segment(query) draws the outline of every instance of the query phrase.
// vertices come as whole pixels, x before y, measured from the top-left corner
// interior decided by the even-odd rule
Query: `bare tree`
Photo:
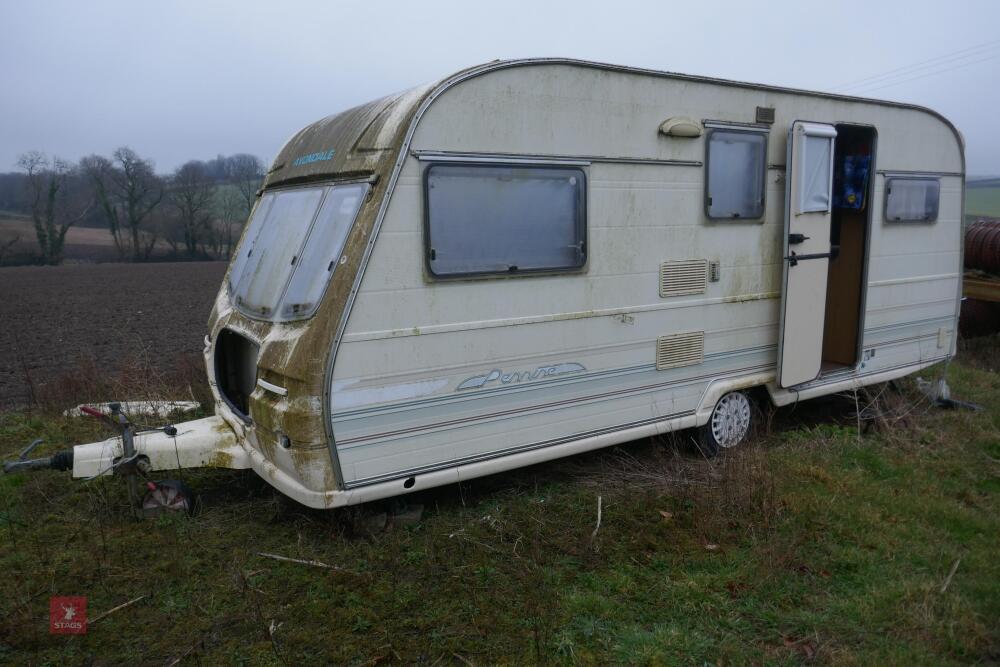
[[[20,237],[21,236],[17,235],[12,238],[5,241],[0,241],[0,266],[4,265],[3,264],[4,256],[20,241]]]
[[[225,258],[230,259],[233,249],[239,237],[238,229],[244,224],[247,214],[245,203],[239,190],[233,187],[223,187],[218,189],[217,196],[217,206],[221,227],[219,231],[220,245],[224,248]]]
[[[184,245],[184,228],[179,216],[174,210],[168,215],[159,216],[155,222],[157,235],[169,246],[171,254],[178,255],[181,253],[181,246]]]
[[[62,261],[66,234],[70,228],[86,216],[91,204],[82,196],[77,181],[76,167],[58,158],[51,159],[36,150],[20,155],[16,165],[25,173],[31,214],[42,259],[45,264],[54,265]]]
[[[170,184],[170,200],[180,219],[185,246],[189,256],[197,255],[199,242],[204,241],[212,232],[213,205],[216,187],[203,162],[197,161],[189,161],[176,170]]]
[[[131,148],[121,147],[115,151],[111,159],[96,155],[82,159],[81,164],[91,180],[96,199],[101,208],[122,259],[129,253],[133,261],[148,259],[156,242],[156,237],[149,226],[143,226],[163,199],[165,193],[162,181],[154,172],[153,163],[137,155]]]
[[[249,154],[235,154],[227,158],[227,174],[229,182],[235,186],[241,197],[244,204],[244,217],[248,216],[253,207],[257,194],[265,175],[265,168],[263,162],[256,156]]]

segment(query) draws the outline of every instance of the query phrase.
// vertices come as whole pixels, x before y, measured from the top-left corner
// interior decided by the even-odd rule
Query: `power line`
[[[951,52],[939,55],[929,59],[912,63],[889,70],[835,86],[831,89],[839,89],[852,88],[879,79],[907,74],[911,71],[931,67],[951,61],[977,56],[1000,45],[1000,40],[994,40]]]
[[[866,77],[832,87],[831,90],[841,90],[861,87],[863,88],[882,79],[891,79],[908,75],[914,72],[948,63],[982,55],[1000,45],[1000,40],[994,40],[944,54],[925,60],[899,67]]]
[[[980,59],[967,62],[965,62],[941,69],[933,71],[921,73],[911,77],[885,82],[875,82],[868,86],[863,86],[853,94],[867,94],[875,91],[931,76],[942,74],[973,65],[992,60],[1000,56],[1000,51]]]
[[[898,83],[953,70],[994,58],[1000,55],[1000,51],[990,52],[986,50],[977,53],[969,54],[958,59],[951,59],[927,65],[902,72],[892,76],[876,79],[842,89],[843,92],[855,91],[875,88],[892,85]],[[916,76],[911,76],[921,70],[930,70]],[[947,67],[941,68],[942,64]],[[968,58],[979,58],[972,60]]]

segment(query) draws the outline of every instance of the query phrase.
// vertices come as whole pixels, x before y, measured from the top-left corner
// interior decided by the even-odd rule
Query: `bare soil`
[[[179,363],[198,363],[210,309],[225,272],[226,262],[192,262],[186,263],[128,264],[81,264],[52,267],[34,266],[0,268],[0,409],[29,404],[36,397],[50,393],[67,380],[67,374],[87,368],[89,373],[115,375],[128,365],[147,367],[168,373]]]

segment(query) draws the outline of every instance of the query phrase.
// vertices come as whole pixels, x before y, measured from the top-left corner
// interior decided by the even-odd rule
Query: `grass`
[[[984,359],[996,364],[997,339],[971,347],[948,371],[954,395],[986,406],[980,414],[931,409],[909,383],[862,397],[863,415],[878,417],[859,429],[853,397],[816,401],[769,414],[752,445],[714,462],[702,461],[682,446],[686,433],[667,441],[643,442],[423,493],[410,499],[426,508],[419,524],[369,531],[381,506],[326,512],[308,510],[277,494],[251,473],[188,470],[183,477],[202,493],[197,516],[132,521],[121,480],[70,481],[65,474],[48,472],[0,478],[0,566],[9,575],[0,580],[0,662],[43,664],[199,663],[215,664],[696,664],[962,664],[1000,662],[1000,375],[980,368]],[[102,437],[100,425],[37,412],[0,415],[0,450],[8,454],[37,436],[59,444]],[[47,633],[48,597],[55,594],[88,596],[91,617],[141,595],[147,597],[95,624],[85,636],[52,636]],[[262,558],[259,551],[318,561],[343,568],[330,570]],[[602,500],[602,521],[594,538],[598,495]]]
[[[1000,217],[1000,187],[994,186],[992,187],[968,187],[966,190],[966,213],[970,215],[977,215],[995,217]]]

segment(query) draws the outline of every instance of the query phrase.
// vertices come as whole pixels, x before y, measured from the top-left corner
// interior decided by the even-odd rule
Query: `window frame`
[[[585,165],[578,162],[568,163],[548,162],[504,161],[459,159],[429,161],[423,169],[422,177],[423,203],[423,222],[423,263],[426,275],[432,281],[452,281],[526,277],[534,276],[575,274],[586,272],[590,259],[588,206],[589,202],[589,180]],[[432,266],[431,252],[432,248],[430,211],[429,181],[432,170],[438,166],[490,167],[545,169],[567,171],[575,171],[581,180],[577,202],[579,232],[581,236],[583,261],[577,266],[528,269],[519,269],[515,271],[481,271],[454,273],[437,273]]]
[[[940,216],[941,194],[941,177],[928,175],[914,176],[903,174],[886,173],[883,191],[883,199],[882,214],[884,223],[903,224],[935,224]],[[922,181],[935,183],[937,187],[937,205],[933,217],[916,219],[910,218],[890,218],[888,213],[891,185],[895,180],[906,181]]]
[[[705,159],[703,197],[703,210],[707,219],[717,221],[740,222],[738,221],[761,222],[766,219],[767,199],[768,151],[771,127],[765,126],[738,124],[731,125],[720,121],[705,121],[706,132],[704,153]],[[751,134],[763,136],[764,144],[762,153],[761,178],[761,211],[759,215],[750,217],[734,216],[722,216],[712,215],[710,203],[711,141],[713,136],[717,131],[722,132]]]

